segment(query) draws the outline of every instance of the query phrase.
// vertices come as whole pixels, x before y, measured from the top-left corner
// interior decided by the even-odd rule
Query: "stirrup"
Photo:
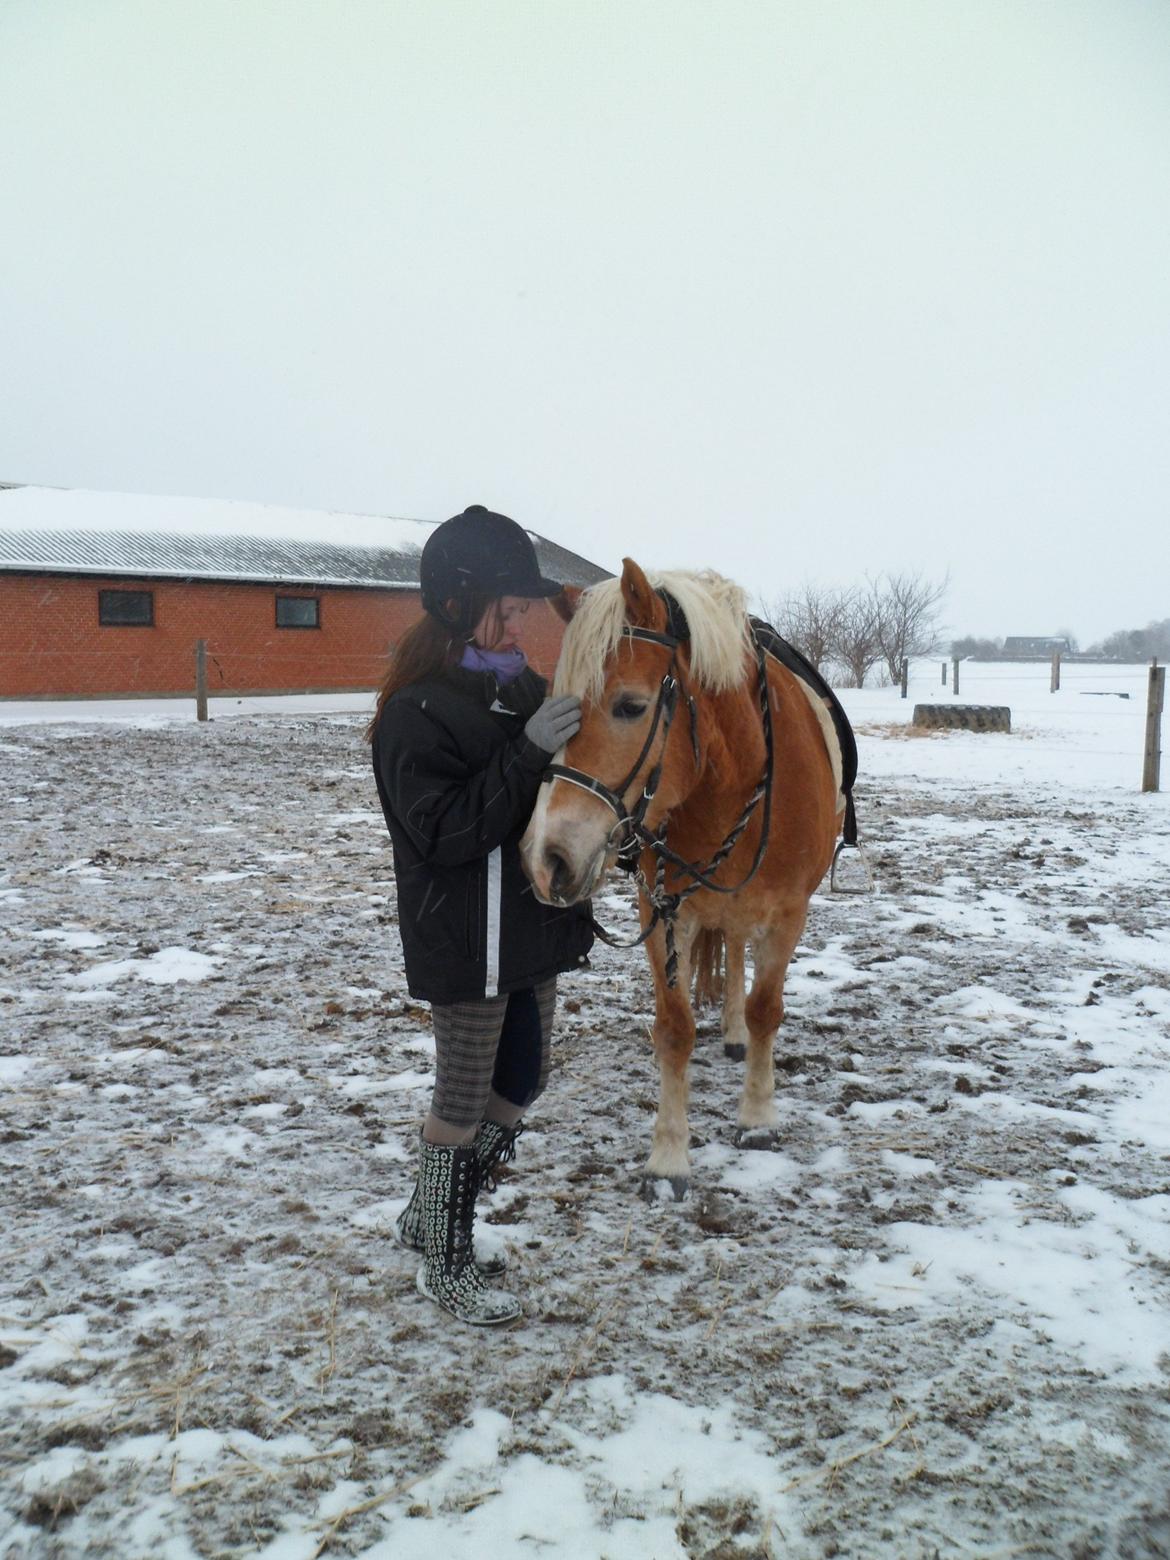
[[[841,840],[835,849],[830,872],[830,892],[863,895],[874,892],[874,877],[865,851],[860,845]],[[844,852],[850,852],[856,855],[856,863],[840,864]]]

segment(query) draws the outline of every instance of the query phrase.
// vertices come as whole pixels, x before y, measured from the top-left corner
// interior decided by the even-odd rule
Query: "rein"
[[[619,864],[636,873],[636,881],[651,910],[651,919],[634,941],[620,942],[593,918],[593,930],[610,946],[629,949],[644,944],[661,920],[665,928],[667,985],[676,986],[678,957],[675,945],[675,924],[683,902],[701,889],[723,894],[738,893],[756,876],[769,844],[774,766],[774,737],[765,650],[752,624],[751,631],[757,662],[757,686],[766,751],[765,772],[750,795],[737,822],[707,863],[689,862],[670,848],[666,841],[667,821],[654,832],[646,827],[645,817],[660,782],[667,743],[682,684],[676,674],[678,646],[689,636],[682,608],[665,592],[660,592],[667,606],[669,626],[679,631],[663,633],[643,628],[624,626],[621,633],[629,638],[657,644],[671,651],[669,665],[660,685],[653,720],[638,757],[622,781],[612,790],[596,777],[571,766],[551,764],[543,777],[548,783],[560,778],[597,796],[611,808],[617,820],[610,837],[621,831],[617,851]],[[712,876],[732,852],[762,799],[764,803],[762,830],[752,864],[741,881],[730,885],[715,883]],[[632,810],[626,807],[624,795],[650,753],[660,726],[663,745]],[[695,699],[687,694],[696,771],[701,767]],[[693,880],[683,888],[669,894],[665,889],[666,864]],[[655,880],[652,886],[636,862],[644,849],[653,852],[656,861]]]

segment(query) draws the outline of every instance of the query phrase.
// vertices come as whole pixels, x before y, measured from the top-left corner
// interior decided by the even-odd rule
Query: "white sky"
[[[803,577],[841,584],[886,569],[951,570],[947,620],[954,632],[1076,632],[1083,642],[1170,612],[1170,6],[1148,0],[419,0],[0,0],[0,479],[436,518],[481,501],[613,569],[626,551],[652,566],[716,566],[771,601]]]

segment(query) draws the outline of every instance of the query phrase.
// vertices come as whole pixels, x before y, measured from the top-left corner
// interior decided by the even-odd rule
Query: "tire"
[[[1011,707],[1001,706],[956,704],[919,704],[914,707],[912,726],[930,729],[958,729],[979,732],[1011,732]]]

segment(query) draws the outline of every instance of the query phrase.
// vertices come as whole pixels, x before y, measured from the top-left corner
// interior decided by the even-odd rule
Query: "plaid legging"
[[[432,1007],[436,1052],[436,1080],[431,1106],[432,1113],[445,1122],[467,1128],[477,1125],[483,1118],[491,1090],[518,1107],[527,1107],[543,1091],[548,1078],[550,1041],[556,1002],[556,977],[535,986],[503,996]]]

